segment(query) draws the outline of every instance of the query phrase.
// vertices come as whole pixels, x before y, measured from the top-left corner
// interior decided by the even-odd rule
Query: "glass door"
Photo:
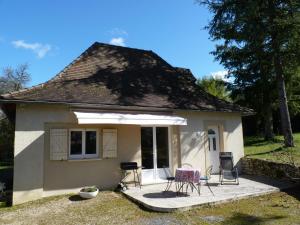
[[[164,181],[166,178],[166,170],[169,170],[169,131],[168,127],[141,127],[141,139],[142,161],[142,180],[143,184],[148,183],[152,183]]]
[[[141,130],[141,140],[142,160],[142,182],[145,183],[151,183],[155,180],[154,165],[154,160],[153,141],[153,128],[151,127],[142,127]]]
[[[156,169],[156,181],[163,180],[167,179],[166,178],[166,174],[165,170],[169,170],[169,136],[168,127],[156,127],[156,154],[157,158]]]

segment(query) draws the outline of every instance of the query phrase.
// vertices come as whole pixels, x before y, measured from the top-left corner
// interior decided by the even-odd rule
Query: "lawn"
[[[75,196],[61,196],[48,198],[8,208],[0,208],[0,224],[100,224],[140,224],[151,225],[190,224],[237,224],[241,225],[246,224],[300,224],[300,196],[299,187],[290,190],[289,193],[282,192],[238,201],[214,206],[206,206],[195,208],[185,212],[162,213],[150,212],[143,209],[125,198],[121,194],[109,191],[100,192],[96,199],[82,200]]]
[[[288,158],[286,153],[291,153],[296,164],[300,166],[300,133],[299,133],[294,134],[295,147],[291,148],[284,148],[283,145],[283,137],[281,136],[276,136],[274,140],[272,141],[265,141],[264,138],[260,137],[245,137],[245,154],[249,157],[264,159],[280,162],[289,162]]]

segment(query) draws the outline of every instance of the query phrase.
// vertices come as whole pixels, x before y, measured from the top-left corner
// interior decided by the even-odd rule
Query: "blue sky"
[[[78,1],[65,0],[39,1],[28,0],[24,1],[0,0],[0,69],[9,66],[14,67],[19,64],[28,63],[32,79],[29,86],[44,82],[54,76],[92,44],[96,41],[106,43],[111,43],[154,51],[171,64],[175,66],[190,68],[196,77],[199,77],[213,73],[222,73],[224,69],[213,57],[210,53],[214,48],[215,43],[209,40],[208,31],[203,28],[209,21],[210,15],[206,8],[197,4],[192,0],[100,0],[90,0]]]

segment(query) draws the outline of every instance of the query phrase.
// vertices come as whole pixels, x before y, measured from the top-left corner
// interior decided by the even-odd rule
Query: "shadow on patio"
[[[132,187],[123,192],[129,199],[153,211],[165,212],[169,212],[177,210],[187,210],[193,207],[208,204],[216,204],[256,196],[280,191],[281,189],[285,189],[291,187],[291,183],[279,181],[261,177],[245,176],[240,177],[240,184],[238,185],[227,184],[223,185],[218,185],[218,175],[213,175],[211,182],[216,185],[210,185],[214,195],[211,193],[206,185],[201,185],[200,197],[195,189],[193,192],[189,187],[187,194],[183,194],[177,195],[174,183],[169,191],[165,192],[164,191],[166,184],[156,184],[143,186],[141,189]]]

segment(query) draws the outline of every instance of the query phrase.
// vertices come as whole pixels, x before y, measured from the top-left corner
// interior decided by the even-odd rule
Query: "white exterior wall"
[[[208,152],[208,146],[206,134],[207,130],[207,126],[211,125],[215,125],[219,126],[220,140],[220,151],[228,151],[233,152],[234,162],[239,168],[239,161],[244,155],[243,135],[242,128],[241,115],[238,113],[220,113],[214,112],[210,113],[198,112],[180,112],[176,114],[187,119],[188,126],[180,126],[180,137],[181,155],[180,153],[181,161],[181,166],[189,166],[193,168],[197,168],[204,172],[207,164],[206,160],[205,151]]]
[[[50,105],[17,105],[16,112],[15,151],[13,197],[13,204],[17,204],[47,196],[73,192],[78,190],[81,186],[94,184],[105,188],[115,184],[119,181],[120,175],[118,170],[120,161],[136,161],[141,165],[140,127],[138,126],[119,125],[113,127],[118,129],[118,149],[121,149],[117,159],[109,159],[77,162],[59,161],[50,161],[49,154],[49,128],[69,128],[79,126],[74,114],[66,106]],[[244,155],[243,146],[243,140],[241,118],[240,114],[226,113],[179,112],[177,115],[188,118],[188,126],[173,126],[171,135],[172,151],[172,169],[186,165],[205,170],[205,156],[204,151],[208,147],[205,138],[205,133],[208,125],[220,125],[224,131],[224,135],[220,135],[224,143],[222,149],[226,151],[233,151],[235,163]],[[108,126],[93,125],[94,128],[112,128]]]
[[[81,187],[89,185],[96,185],[103,189],[111,188],[116,186],[120,180],[120,162],[125,161],[134,161],[141,165],[141,147],[140,126],[134,125],[78,125],[76,117],[67,107],[55,105],[25,105],[21,106],[17,106],[16,112],[15,145],[13,200],[14,205],[48,196],[69,193],[77,193]],[[76,128],[96,128],[101,133],[102,129],[107,128],[116,128],[118,131],[118,149],[117,158],[103,159],[78,160],[60,161],[50,160],[50,139],[49,134],[50,128],[63,128],[67,129]],[[177,125],[171,129],[171,137],[172,165],[178,165],[178,141]],[[102,150],[100,146],[100,157],[102,154]],[[101,143],[101,135],[99,140]]]
[[[13,193],[13,204],[17,204],[28,201],[37,199],[43,197],[44,155],[44,122],[73,122],[75,118],[71,116],[67,107],[60,107],[52,105],[35,106],[31,105],[31,106],[21,104],[16,107],[15,138],[14,161],[14,170]]]

